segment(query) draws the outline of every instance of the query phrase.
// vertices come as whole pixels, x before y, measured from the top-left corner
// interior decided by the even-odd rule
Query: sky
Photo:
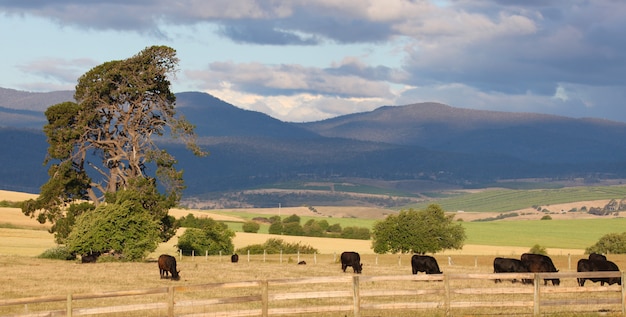
[[[374,109],[386,105],[404,105],[422,102],[440,102],[454,107],[497,111],[546,113],[576,118],[591,117],[626,122],[626,1],[618,0],[268,0],[0,0],[0,87],[35,92],[73,90],[80,75],[105,62],[128,58],[153,45],[165,45],[175,49],[180,60],[177,71],[171,79],[173,92],[198,91],[205,92],[243,109],[258,111],[287,122],[310,122]]]

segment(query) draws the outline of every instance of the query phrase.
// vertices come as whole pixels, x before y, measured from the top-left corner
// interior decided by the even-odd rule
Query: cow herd
[[[511,258],[496,257],[493,262],[494,273],[527,273],[558,272],[551,258],[545,255],[529,253],[523,253],[519,259]],[[614,262],[610,261],[603,255],[593,253],[586,259],[580,259],[577,264],[577,272],[619,271],[618,266]],[[426,274],[442,274],[435,257],[417,254],[412,256],[411,261],[412,273],[424,272]],[[158,258],[158,265],[161,278],[168,278],[171,273],[171,280],[180,280],[179,272],[176,267],[176,261],[175,257],[164,254]],[[346,251],[341,254],[340,259],[343,273],[347,268],[352,266],[354,273],[361,274],[363,265],[358,252]],[[606,283],[610,285],[615,284],[621,285],[621,277],[613,277],[609,278],[578,278],[578,286],[584,286],[586,280],[590,280],[595,283],[600,282],[602,286]],[[556,286],[560,284],[560,280],[557,278],[544,279],[544,286],[549,282]],[[235,263],[238,262],[238,254],[231,255],[231,262]],[[532,284],[534,280],[526,279],[522,279],[522,284]],[[499,279],[495,279],[496,284],[502,281]],[[306,264],[306,262],[302,261],[297,264]],[[518,282],[514,278],[513,283]]]
[[[534,273],[543,272],[558,272],[552,261],[548,256],[538,254],[524,253],[520,259],[498,257],[494,259],[493,265],[494,269],[494,273],[521,273],[530,272]],[[603,255],[593,253],[586,259],[580,259],[577,264],[577,272],[619,271],[618,267],[614,262],[610,261]],[[590,280],[593,282],[601,282],[602,287],[606,283],[610,285],[615,284],[621,285],[621,277],[613,277],[609,278],[577,278],[578,285],[583,287],[586,280]],[[544,279],[544,286],[550,281],[554,285],[560,285],[560,280],[556,278]],[[524,279],[521,283],[533,283],[533,281]],[[501,281],[497,278],[496,283]],[[511,281],[516,283],[516,280]]]

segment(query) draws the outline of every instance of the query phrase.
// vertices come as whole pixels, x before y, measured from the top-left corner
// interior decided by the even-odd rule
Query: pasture
[[[53,295],[96,293],[165,287],[271,279],[314,277],[343,277],[353,275],[348,267],[348,273],[343,273],[336,259],[342,251],[351,250],[361,253],[364,266],[362,276],[399,275],[411,275],[410,255],[375,255],[370,248],[372,241],[340,239],[282,236],[237,232],[234,242],[236,249],[251,244],[262,243],[271,237],[310,245],[320,250],[317,255],[300,254],[269,255],[265,256],[240,254],[240,262],[236,264],[230,263],[228,255],[206,257],[202,255],[179,258],[179,268],[182,279],[177,282],[160,279],[156,259],[162,253],[176,255],[176,238],[162,244],[142,263],[109,263],[81,264],[75,261],[59,261],[34,258],[45,250],[55,246],[52,235],[47,232],[46,227],[25,216],[17,208],[0,208],[0,266],[6,274],[1,277],[0,299]],[[495,256],[518,257],[536,243],[548,247],[548,252],[561,272],[575,272],[576,261],[583,257],[584,248],[594,243],[602,235],[612,232],[622,232],[625,227],[624,219],[611,217],[602,219],[552,220],[548,221],[532,220],[486,222],[463,222],[468,238],[462,250],[448,250],[434,255],[444,273],[493,273],[492,261]],[[210,216],[217,220],[230,222],[234,226],[247,218],[244,214],[223,211],[218,213],[197,210],[179,209],[172,212],[177,218],[191,213],[197,216]],[[609,258],[622,268],[626,267],[626,255],[610,255]],[[562,287],[576,287],[576,281],[572,278],[562,281]],[[365,316],[402,316],[396,312],[386,315],[378,310]],[[492,301],[508,301],[507,296],[495,294],[489,296]],[[437,282],[414,282],[417,287],[430,287]],[[468,316],[485,314],[485,310],[463,312]],[[393,290],[398,285],[377,283],[381,287]],[[0,315],[13,312],[15,308],[0,308]],[[502,283],[503,287],[527,287],[518,284]],[[493,284],[489,281],[481,281],[481,285],[487,287]],[[295,265],[300,260],[307,261],[306,266]],[[306,291],[325,291],[321,289],[307,287]],[[117,303],[125,299],[100,300]],[[267,215],[277,210],[268,210],[258,214]],[[599,314],[591,313],[577,316],[595,316]],[[442,316],[441,312],[433,312],[432,316]],[[554,316],[572,316],[555,312]],[[338,316],[334,313],[316,316]],[[373,224],[376,219],[363,219]],[[330,223],[337,218],[326,218]],[[502,315],[504,311],[498,310],[496,314]],[[340,218],[350,221],[354,218]],[[182,234],[183,229],[176,234]]]

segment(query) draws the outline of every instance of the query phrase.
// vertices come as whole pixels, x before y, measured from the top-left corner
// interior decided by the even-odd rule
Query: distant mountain
[[[241,109],[205,93],[195,92],[184,92],[176,94],[178,112],[183,114],[188,120],[196,125],[196,133],[200,136],[221,137],[219,136],[238,137],[262,137],[284,139],[312,138],[320,136],[294,124],[286,123],[259,112]]]
[[[170,140],[159,140],[177,159],[187,185],[185,199],[214,200],[216,206],[274,206],[279,200],[284,206],[323,203],[341,204],[342,202],[385,205],[402,203],[385,193],[374,200],[339,197],[340,188],[365,186],[364,191],[375,191],[416,197],[437,188],[475,188],[502,179],[539,178],[565,179],[579,177],[594,179],[626,177],[626,133],[626,124],[594,119],[574,119],[547,115],[468,110],[433,103],[382,107],[370,112],[358,113],[316,122],[304,123],[283,122],[259,112],[244,110],[204,93],[186,92],[177,94],[177,111],[195,125],[199,143],[211,153],[208,157],[195,157],[180,144]],[[18,108],[15,97],[16,91],[0,90],[0,114],[12,113],[23,116],[0,122],[0,143],[6,147],[0,157],[0,188],[36,192],[47,179],[47,167],[41,166],[47,150],[46,139],[42,132],[44,110],[48,106],[72,97],[71,93],[52,94],[46,105],[30,93],[19,92],[20,100],[38,100],[38,104]],[[325,184],[336,184],[325,197],[313,196],[302,191],[252,194],[243,191],[256,188],[300,186],[295,184]]]
[[[73,101],[73,91],[59,91],[43,93],[39,93],[27,92],[10,89],[0,88],[0,127],[13,127],[39,129],[46,123],[44,112],[49,106],[66,101]]]
[[[415,145],[434,150],[462,153],[489,153],[508,156],[532,162],[543,163],[565,163],[626,161],[626,143],[620,141],[626,134],[626,124],[596,119],[575,119],[551,115],[527,113],[516,113],[462,109],[436,103],[422,103],[403,106],[382,107],[370,112],[346,115],[321,121],[298,124],[302,127],[326,137],[336,137],[403,145]]]

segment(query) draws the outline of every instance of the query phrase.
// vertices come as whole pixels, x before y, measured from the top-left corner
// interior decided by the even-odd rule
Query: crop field
[[[573,187],[554,189],[521,190],[499,189],[485,190],[477,192],[459,192],[451,197],[439,199],[435,202],[445,210],[452,211],[462,210],[468,212],[505,212],[518,210],[528,208],[534,206],[542,206],[581,201],[587,201],[611,199],[615,199],[620,200],[626,197],[626,186],[599,186],[597,187]],[[429,203],[424,203],[413,206],[418,209],[425,207]]]

